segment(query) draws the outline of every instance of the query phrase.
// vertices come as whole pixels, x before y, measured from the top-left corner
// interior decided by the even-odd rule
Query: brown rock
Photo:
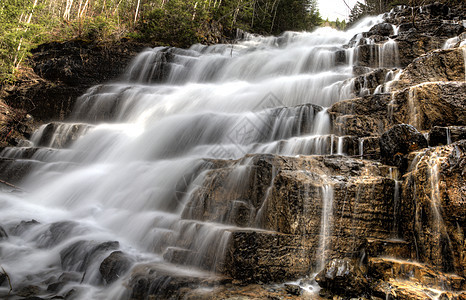
[[[403,70],[399,80],[392,85],[392,89],[396,90],[419,84],[425,82],[448,81],[465,81],[465,70],[463,49],[457,48],[445,50],[437,50],[431,51],[417,58]]]
[[[442,271],[455,273],[461,276],[465,276],[466,272],[465,256],[466,252],[464,234],[466,226],[466,215],[464,209],[466,202],[466,174],[464,170],[466,163],[466,142],[462,141],[451,145],[424,150],[411,155],[411,164],[410,171],[405,177],[403,182],[401,202],[402,210],[401,232],[406,240],[411,242],[416,248],[417,259],[422,262],[427,263]]]
[[[360,296],[364,294],[368,291],[369,283],[355,263],[347,259],[334,259],[328,263],[322,271],[318,273],[315,279],[320,286],[325,289],[330,291],[333,294],[348,296]]]

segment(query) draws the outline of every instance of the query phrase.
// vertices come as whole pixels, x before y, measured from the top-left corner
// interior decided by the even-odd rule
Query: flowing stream
[[[188,217],[195,213],[195,208],[185,206],[190,197],[202,184],[212,159],[239,159],[250,153],[272,153],[290,156],[314,154],[344,154],[343,137],[332,134],[327,108],[338,101],[352,97],[352,77],[355,48],[342,48],[357,33],[369,30],[375,24],[382,21],[381,16],[367,19],[346,33],[327,28],[320,28],[313,32],[288,32],[278,37],[264,37],[249,35],[235,45],[194,46],[186,50],[162,47],[146,50],[137,56],[119,81],[93,87],[79,98],[70,122],[44,125],[32,136],[31,143],[22,148],[5,149],[1,156],[32,164],[32,170],[21,186],[24,190],[20,192],[4,189],[0,196],[1,224],[9,233],[9,238],[0,242],[2,265],[13,282],[38,285],[47,278],[58,277],[65,271],[82,274],[75,285],[86,286],[86,291],[79,295],[81,299],[120,298],[124,296],[120,290],[109,287],[102,291],[98,263],[118,246],[137,261],[156,261],[163,263],[184,252],[186,253],[172,272],[182,272],[187,268],[201,273],[215,271],[222,262],[231,224],[227,216],[212,222],[195,221]],[[240,166],[229,177],[229,182],[241,189],[249,161],[244,158]],[[326,235],[332,226],[330,215],[322,217],[322,233],[320,248],[324,251],[329,247]],[[332,213],[332,187],[326,184],[322,189],[325,214]],[[383,67],[390,61],[395,61],[396,45],[391,39],[379,52],[390,51],[390,58],[379,57]],[[247,226],[261,226],[256,217],[261,211],[253,211]],[[345,52],[346,62],[336,63],[337,51]],[[237,200],[229,210],[243,209],[244,203]],[[35,152],[29,160],[23,159],[28,148]],[[8,288],[2,287],[0,293],[6,293]],[[91,251],[96,255],[84,258]]]

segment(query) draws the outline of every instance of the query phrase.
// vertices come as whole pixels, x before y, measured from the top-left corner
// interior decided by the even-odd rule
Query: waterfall
[[[4,191],[0,196],[2,226],[8,229],[12,237],[0,242],[4,267],[14,282],[39,285],[47,278],[59,278],[64,270],[83,273],[75,285],[91,287],[78,296],[84,299],[122,297],[121,286],[102,287],[98,274],[99,262],[117,248],[129,254],[136,263],[155,262],[174,272],[207,275],[215,274],[221,267],[232,230],[259,226],[263,207],[252,207],[244,200],[242,190],[250,184],[251,165],[245,155],[252,153],[278,154],[288,156],[335,153],[334,143],[337,138],[336,154],[344,155],[344,138],[333,133],[328,109],[332,104],[350,97],[352,91],[347,79],[352,79],[355,48],[344,47],[356,33],[368,30],[383,19],[377,17],[365,19],[350,31],[341,32],[328,28],[320,28],[312,32],[289,32],[277,37],[250,36],[234,45],[193,46],[189,49],[161,47],[147,49],[136,57],[118,81],[93,87],[78,99],[71,118],[65,123],[53,123],[42,126],[33,136],[28,151],[4,149],[2,157],[34,162],[29,175],[21,184],[25,192]],[[237,194],[231,195],[233,203],[220,214],[205,196],[209,192],[206,186],[215,184],[210,172],[214,165],[219,170],[228,170],[223,161],[239,160],[225,182],[236,188]],[[333,186],[327,184],[322,187],[322,215],[319,248],[321,266],[325,263],[331,240]],[[96,254],[86,260],[86,265],[76,265],[75,261],[90,253]],[[396,51],[392,42],[387,42],[382,48],[383,53]],[[345,63],[336,63],[337,51],[345,53]],[[244,213],[246,219],[234,220],[239,212]],[[62,266],[65,255],[69,263]],[[273,175],[267,193],[271,190]],[[201,215],[199,207],[206,208]]]
[[[321,228],[320,230],[319,239],[318,255],[317,256],[319,260],[317,266],[317,270],[320,270],[324,267],[328,257],[327,253],[330,248],[331,244],[331,230],[332,226],[331,222],[333,214],[333,188],[330,184],[326,184],[321,188],[322,198]]]

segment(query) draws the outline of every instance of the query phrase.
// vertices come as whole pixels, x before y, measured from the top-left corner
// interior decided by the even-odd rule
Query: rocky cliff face
[[[160,262],[134,264],[139,258],[118,249],[118,243],[77,242],[85,245],[86,262],[100,264],[100,283],[110,284],[122,277],[127,288],[125,296],[131,299],[307,299],[322,297],[328,299],[466,299],[466,140],[466,47],[463,43],[465,11],[436,4],[420,8],[413,25],[410,9],[398,9],[368,31],[353,38],[349,44],[358,46],[355,52],[354,78],[349,80],[353,97],[336,103],[326,110],[330,120],[331,142],[324,147],[328,155],[286,156],[275,154],[248,154],[236,160],[205,159],[194,175],[177,183],[185,199],[173,194],[173,199],[182,203],[181,225],[166,231],[155,239],[152,251],[161,255],[167,263],[200,268],[197,274],[171,268]],[[123,45],[120,50],[107,52],[107,65],[94,52],[105,53],[88,44],[47,46],[37,49],[34,70],[46,79],[26,91],[17,86],[5,98],[7,102],[31,113],[37,112],[38,120],[63,118],[68,115],[74,98],[88,85],[115,78],[138,45]],[[42,138],[35,143],[37,147],[65,148],[89,128],[51,123],[43,128]],[[15,184],[29,169],[20,165],[12,168],[10,160],[1,162],[2,174]],[[164,50],[160,63],[150,80],[161,81],[175,56]],[[33,158],[36,148],[30,148],[16,154],[19,159]],[[304,131],[308,121],[293,119],[293,131]],[[317,282],[321,287],[320,295],[311,295],[304,289]],[[199,250],[199,238],[209,232],[211,243]],[[105,78],[97,77],[87,68],[98,65]],[[346,62],[347,52],[341,48],[334,59]],[[68,262],[66,254],[76,250],[74,243],[68,250],[60,253],[62,262]],[[26,99],[41,99],[34,112]],[[216,231],[206,231],[210,224],[222,224]],[[52,81],[59,82],[59,87],[41,88]],[[7,231],[0,228],[0,240],[8,237]],[[66,131],[65,138],[57,138],[52,134]],[[84,278],[88,266],[80,265]],[[222,244],[220,253],[213,243]],[[119,65],[114,68],[110,63],[119,60]],[[58,282],[65,285],[72,279]],[[456,38],[454,45],[447,42]],[[15,235],[14,227],[8,233]],[[0,285],[6,280],[0,276]],[[293,284],[281,284],[293,280]]]

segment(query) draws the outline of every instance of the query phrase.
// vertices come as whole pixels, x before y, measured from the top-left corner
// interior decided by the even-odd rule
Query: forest
[[[33,47],[45,42],[81,39],[104,43],[129,38],[157,45],[168,45],[182,47],[188,47],[195,43],[217,43],[234,38],[237,29],[263,34],[278,34],[287,30],[310,30],[321,23],[315,0],[295,0],[291,1],[271,0],[42,0],[4,0],[0,4],[0,82],[12,80]]]
[[[346,28],[346,22],[324,22],[320,16],[316,0],[40,0],[3,0],[0,4],[0,84],[13,80],[33,48],[42,43],[75,39],[81,39],[101,43],[106,43],[127,38],[155,45],[167,45],[181,47],[188,47],[195,43],[209,44],[234,41],[237,29],[260,34],[277,34],[289,30],[299,31],[312,29],[322,24],[340,29]],[[351,9],[350,24],[369,14],[379,14],[398,4],[421,5],[434,0],[361,0]],[[451,5],[461,0],[442,0]],[[347,3],[343,0],[341,6]]]

